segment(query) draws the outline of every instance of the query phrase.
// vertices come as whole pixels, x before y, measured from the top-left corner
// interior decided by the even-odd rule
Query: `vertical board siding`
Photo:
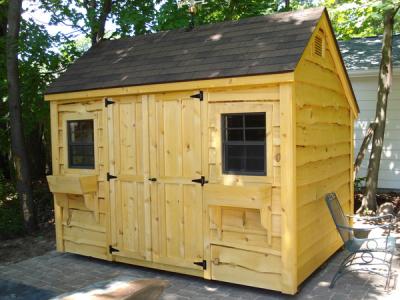
[[[400,80],[400,76],[395,74],[393,78],[393,84],[389,96],[387,112],[387,117],[384,142],[379,173],[378,188],[396,189],[400,189],[400,89],[397,84]],[[355,121],[354,136],[355,147],[354,154],[357,155],[369,125],[375,119],[375,115],[377,96],[377,78],[378,70],[376,70],[376,76],[370,76],[354,75],[350,74],[350,78],[361,110],[358,120]],[[365,177],[367,172],[369,158],[370,156],[371,145],[370,145],[363,161],[357,177]]]
[[[324,58],[316,58],[312,53],[310,45],[306,49],[295,73],[296,127],[296,158],[297,180],[296,191],[297,195],[298,273],[299,284],[303,281],[341,246],[341,241],[333,222],[324,199],[325,194],[331,192],[337,193],[344,210],[348,213],[352,211],[352,182],[350,178],[352,159],[351,137],[352,133],[352,127],[351,108],[345,94],[331,51],[335,51],[328,35],[326,24],[322,22],[321,26],[326,34],[327,45]]]
[[[151,236],[148,234],[151,217],[145,195],[147,192],[148,184],[145,180],[144,170],[148,167],[148,161],[143,160],[145,156],[144,135],[144,125],[147,121],[147,115],[146,106],[142,102],[146,100],[141,97],[130,96],[113,99],[114,103],[106,109],[110,112],[109,126],[111,131],[109,134],[109,146],[112,150],[112,156],[109,158],[114,162],[112,172],[117,178],[112,180],[113,191],[110,199],[113,209],[111,210],[112,236],[113,247],[119,250],[115,255],[124,256],[143,260],[149,257],[148,251],[151,246]]]
[[[151,176],[157,178],[156,182],[152,183],[152,214],[153,258],[155,262],[198,270],[202,269],[193,262],[203,260],[203,223],[202,190],[200,185],[191,181],[198,178],[202,175],[202,159],[201,110],[200,101],[190,98],[191,93],[185,93],[172,93],[155,95],[149,104],[149,110],[151,121],[150,128],[157,127],[150,130],[150,140],[153,148],[149,148],[152,154],[157,160],[151,162]]]

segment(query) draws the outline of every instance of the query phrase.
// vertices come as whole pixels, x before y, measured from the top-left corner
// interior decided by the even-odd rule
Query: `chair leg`
[[[336,282],[343,274],[344,269],[347,267],[347,263],[352,261],[354,258],[356,254],[355,253],[351,253],[344,259],[340,265],[338,270],[335,274],[331,281],[329,288],[333,288]]]
[[[393,252],[389,255],[391,255],[390,259],[388,263],[388,270],[386,282],[385,288],[386,292],[389,288],[389,287],[391,276],[391,271],[393,255],[394,254]]]

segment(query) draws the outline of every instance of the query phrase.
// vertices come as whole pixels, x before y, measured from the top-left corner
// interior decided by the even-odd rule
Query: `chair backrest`
[[[350,227],[348,220],[343,211],[339,201],[335,193],[330,193],[325,195],[325,200],[329,209],[337,229],[344,243],[354,238],[354,234],[353,230],[345,229],[340,227]]]

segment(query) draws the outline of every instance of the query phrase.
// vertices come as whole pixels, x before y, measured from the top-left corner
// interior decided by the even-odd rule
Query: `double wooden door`
[[[110,180],[112,246],[119,251],[112,254],[133,258],[149,260],[159,263],[194,269],[202,269],[193,262],[201,262],[203,258],[203,208],[202,185],[193,179],[202,179],[202,167],[201,102],[190,97],[190,94],[166,94],[153,97],[142,97],[119,100],[115,99],[113,104],[108,107],[110,147],[110,174],[117,177]]]

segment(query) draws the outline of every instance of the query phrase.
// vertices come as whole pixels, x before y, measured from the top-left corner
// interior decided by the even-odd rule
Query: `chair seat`
[[[349,240],[345,243],[345,247],[348,251],[353,252],[388,252],[393,253],[396,248],[396,238],[391,236],[387,238],[368,238],[364,239],[354,238]]]

